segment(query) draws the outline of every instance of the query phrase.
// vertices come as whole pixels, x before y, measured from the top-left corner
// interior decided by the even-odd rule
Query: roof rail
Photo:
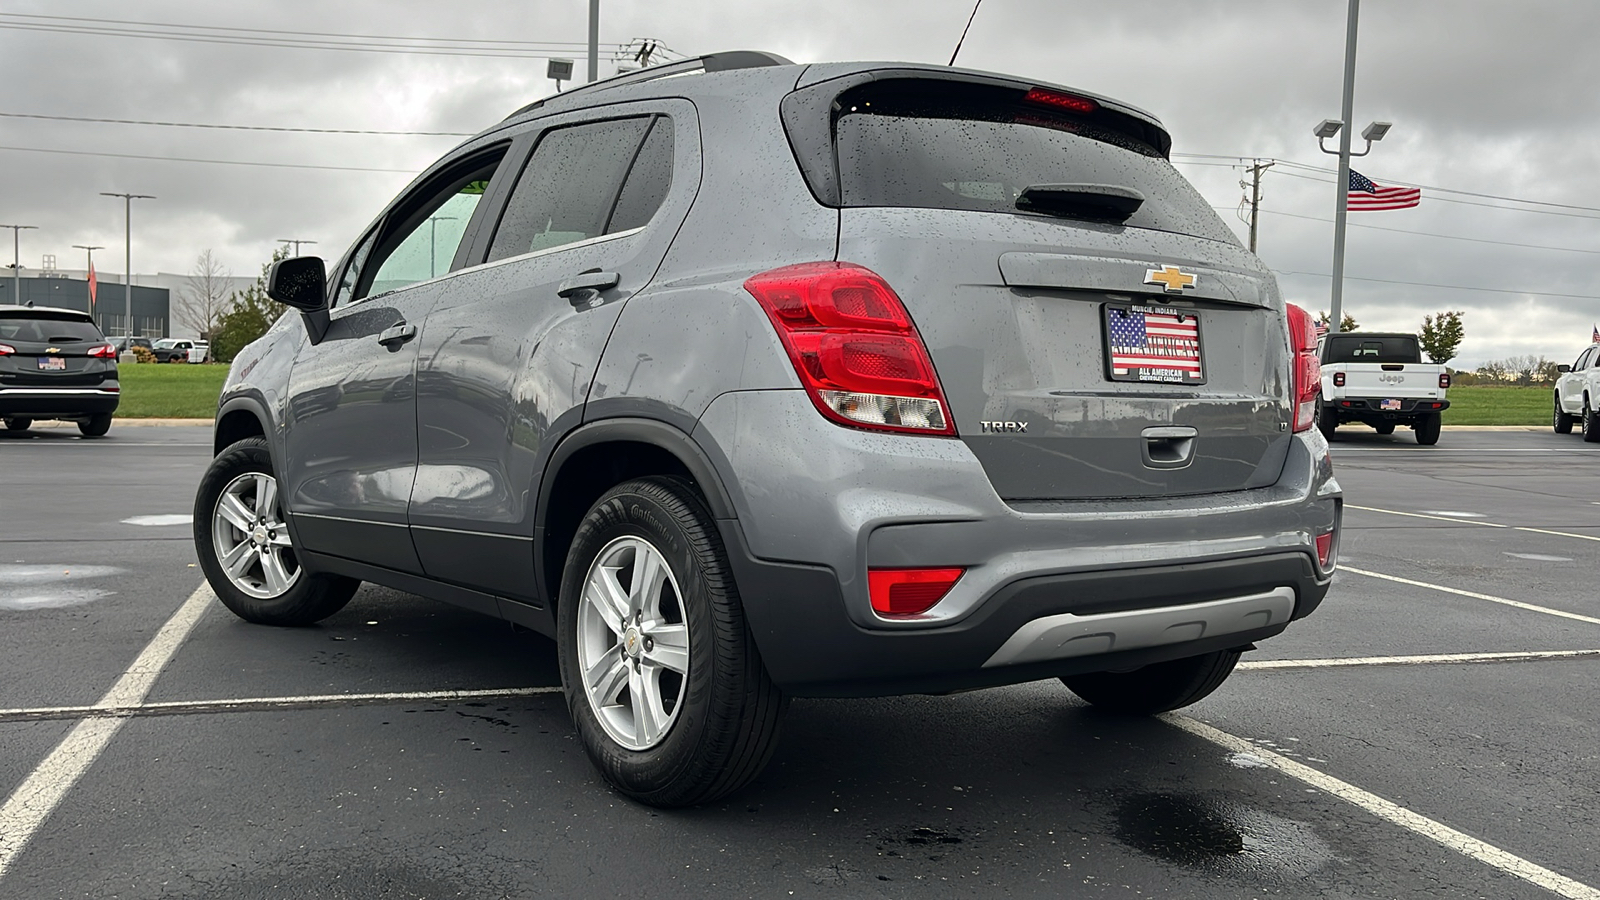
[[[645,82],[676,75],[698,72],[716,72],[773,66],[792,65],[792,61],[779,55],[763,51],[738,50],[714,53],[688,59],[665,63],[618,75],[578,87],[552,97],[547,97],[520,108],[505,118],[511,119],[538,108],[548,101],[577,94]]]

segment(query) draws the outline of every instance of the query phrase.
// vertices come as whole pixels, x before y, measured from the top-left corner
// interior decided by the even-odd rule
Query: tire
[[[107,434],[112,424],[113,417],[112,413],[99,413],[78,421],[77,425],[82,435],[90,437],[100,437]]]
[[[23,431],[28,429],[34,421],[30,418],[24,417],[10,417],[3,420],[5,429],[9,431]]]
[[[1392,435],[1396,429],[1396,425],[1394,422],[1387,421],[1373,425],[1373,427],[1377,434],[1382,435]]]
[[[1576,417],[1563,411],[1560,404],[1559,393],[1555,393],[1553,404],[1553,431],[1557,434],[1571,434]]]
[[[568,552],[559,599],[557,641],[563,686],[576,730],[592,762],[615,788],[642,803],[660,807],[680,807],[709,802],[743,787],[762,771],[774,750],[788,699],[770,680],[748,627],[723,544],[711,515],[689,484],[673,479],[652,477],[622,483],[600,498],[582,521]],[[685,646],[681,653],[657,653],[666,641]]]
[[[1582,437],[1585,442],[1593,443],[1600,442],[1600,414],[1593,409],[1589,398],[1585,395],[1582,419]]]
[[[1233,670],[1241,655],[1241,650],[1226,650],[1146,666],[1130,672],[1103,672],[1063,677],[1061,682],[1077,696],[1095,706],[1113,712],[1148,715],[1177,709],[1194,703],[1214,692]]]
[[[1441,431],[1441,417],[1437,414],[1429,414],[1418,418],[1413,426],[1418,445],[1437,445]]]
[[[248,622],[278,626],[305,626],[319,621],[343,609],[361,583],[353,578],[307,572],[300,564],[285,523],[270,453],[263,437],[238,441],[215,458],[204,474],[196,496],[193,521],[195,545],[200,564],[215,594],[230,611]]]
[[[1317,418],[1317,427],[1321,432],[1325,439],[1331,442],[1338,424],[1337,413],[1327,406],[1321,406]]]

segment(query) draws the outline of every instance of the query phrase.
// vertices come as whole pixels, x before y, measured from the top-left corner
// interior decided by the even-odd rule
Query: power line
[[[1350,226],[1395,233],[1521,248],[1600,255],[1600,250],[1548,246],[1493,240],[1392,228],[1361,223],[1349,223]],[[1262,207],[1262,211],[1277,216],[1332,223],[1332,219],[1289,213]]]
[[[173,162],[198,163],[277,168],[405,174],[415,174],[421,169],[400,169],[262,162],[256,161],[227,160],[143,155],[30,147],[0,146],[0,151],[27,152]]]
[[[343,38],[370,40],[404,40],[423,41],[550,46],[587,47],[586,42],[539,41],[523,41],[507,39],[443,38],[423,36],[376,35],[253,28],[245,27],[197,25],[178,23],[163,23],[90,17],[56,16],[38,14],[0,13],[0,18],[37,19],[119,25],[130,25],[224,32],[239,32],[301,36]]]
[[[1472,286],[1454,285],[1362,277],[1344,275],[1345,280],[1353,280],[1398,285],[1519,295],[1592,300],[1600,300],[1600,296],[1552,292],[1491,288]],[[1295,276],[1331,278],[1330,274],[1320,273],[1274,270],[1274,273],[1283,276]]]
[[[243,125],[156,121],[0,112],[0,117],[60,121],[210,129],[297,133],[409,136],[435,136],[468,137],[473,133],[418,131],[339,129]]]
[[[1600,218],[1600,216],[1541,209],[1521,209],[1494,204],[1444,197],[1436,196],[1429,198],[1434,201],[1524,213],[1595,220]],[[1334,181],[1289,171],[1283,171],[1282,175],[1289,177],[1312,181],[1319,183],[1333,185]],[[1516,200],[1512,202],[1535,203],[1538,201],[1525,201]],[[1577,209],[1591,209],[1586,207],[1571,207]],[[1595,212],[1600,213],[1600,209],[1594,209]]]

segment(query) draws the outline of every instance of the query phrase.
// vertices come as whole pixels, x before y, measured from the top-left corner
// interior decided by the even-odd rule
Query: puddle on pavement
[[[1333,859],[1332,850],[1309,825],[1235,803],[1186,795],[1159,793],[1138,793],[1125,797],[1114,812],[1116,839],[1137,850],[1176,865],[1226,874],[1233,873],[1255,877],[1274,874],[1296,878],[1313,873]]]
[[[0,564],[0,611],[26,611],[63,608],[87,604],[113,595],[115,591],[99,588],[67,586],[62,583],[114,576],[122,571],[117,567],[105,566],[61,564]]]

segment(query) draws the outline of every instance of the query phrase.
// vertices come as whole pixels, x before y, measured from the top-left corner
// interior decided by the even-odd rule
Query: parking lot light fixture
[[[1315,136],[1322,140],[1336,136],[1344,124],[1340,121],[1336,120],[1326,119],[1314,129]]]
[[[13,230],[14,244],[13,281],[13,302],[18,305],[22,304],[20,292],[20,272],[19,235],[21,230],[37,229],[37,226],[27,225],[0,225],[0,227],[10,228]]]

